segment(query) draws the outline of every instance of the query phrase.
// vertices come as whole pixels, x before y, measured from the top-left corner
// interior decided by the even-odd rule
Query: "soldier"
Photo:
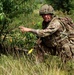
[[[40,15],[43,19],[42,25],[42,29],[34,29],[28,28],[21,26],[19,27],[22,32],[31,32],[37,35],[39,38],[37,42],[37,46],[36,44],[35,49],[37,52],[37,58],[40,59],[41,62],[43,59],[44,54],[47,53],[51,54],[52,55],[59,55],[63,58],[61,59],[65,61],[67,57],[68,58],[71,59],[72,58],[72,54],[71,50],[69,46],[69,41],[67,35],[62,34],[67,31],[66,30],[63,25],[61,25],[60,21],[58,19],[55,15],[55,13],[53,7],[50,5],[44,4],[46,5],[43,5],[40,9],[39,13]]]

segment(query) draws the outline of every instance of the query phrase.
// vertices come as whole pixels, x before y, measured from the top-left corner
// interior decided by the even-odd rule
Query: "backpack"
[[[74,24],[71,18],[67,17],[60,17],[58,18],[60,21],[65,27],[67,31],[70,31],[74,30]],[[73,30],[70,30],[71,29]]]
[[[66,33],[70,34],[69,35],[70,38],[72,34],[73,39],[74,37],[74,23],[71,18],[67,17],[60,17],[58,18],[60,22],[64,29],[63,34],[66,30]]]
[[[71,51],[74,57],[74,23],[71,18],[67,17],[60,17],[58,18],[61,24],[64,29],[63,33],[64,35],[66,31],[67,35],[67,36],[69,40],[70,46]]]

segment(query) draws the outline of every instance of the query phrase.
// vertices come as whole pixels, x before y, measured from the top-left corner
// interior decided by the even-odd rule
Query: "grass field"
[[[64,63],[64,65],[59,61],[61,60],[56,60],[56,57],[54,57],[53,56],[52,61],[50,57],[48,58],[51,60],[48,61],[47,59],[46,62],[38,63],[34,61],[30,56],[30,58],[25,56],[18,58],[17,57],[15,58],[9,55],[10,56],[1,55],[0,60],[0,75],[74,75],[74,63],[71,63],[71,62],[65,65]]]

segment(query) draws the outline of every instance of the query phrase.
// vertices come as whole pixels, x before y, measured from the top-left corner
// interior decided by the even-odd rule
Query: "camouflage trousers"
[[[65,62],[69,60],[73,60],[72,59],[74,60],[73,55],[74,57],[74,43],[72,42],[70,41],[72,40],[66,39],[60,42],[61,47],[60,45],[61,50],[59,54],[60,54],[62,61]],[[60,49],[59,48],[59,50],[60,50]]]
[[[44,59],[45,52],[46,53],[53,55],[56,55],[60,57],[61,57],[62,61],[65,62],[73,58],[74,52],[73,54],[74,49],[74,45],[72,44],[66,39],[67,40],[62,41],[55,46],[53,47],[48,47],[42,43],[36,45],[35,48],[37,55],[37,60],[41,61],[45,60]]]
[[[51,48],[52,47],[49,48],[42,44],[38,44],[40,45],[36,45],[34,49],[35,49],[36,53],[36,57],[37,61],[41,62],[44,61],[44,56],[47,52],[47,54],[55,55],[56,53],[56,51],[55,47]]]

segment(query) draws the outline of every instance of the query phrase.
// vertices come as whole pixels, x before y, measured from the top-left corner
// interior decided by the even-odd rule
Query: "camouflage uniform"
[[[67,60],[67,58],[70,59],[72,58],[72,54],[73,54],[71,50],[71,46],[72,46],[74,45],[70,44],[70,42],[67,36],[67,34],[63,34],[67,32],[64,27],[62,24],[61,26],[61,24],[57,17],[52,17],[54,18],[50,21],[52,22],[47,22],[43,21],[42,25],[42,29],[40,30],[41,29],[34,30],[34,28],[31,32],[35,33],[35,35],[36,33],[39,38],[37,42],[37,46],[36,44],[35,49],[37,51],[38,57],[40,60],[43,60],[43,57],[41,56],[44,56],[44,53],[48,53],[52,55],[57,55],[61,56],[61,57],[63,61]]]

